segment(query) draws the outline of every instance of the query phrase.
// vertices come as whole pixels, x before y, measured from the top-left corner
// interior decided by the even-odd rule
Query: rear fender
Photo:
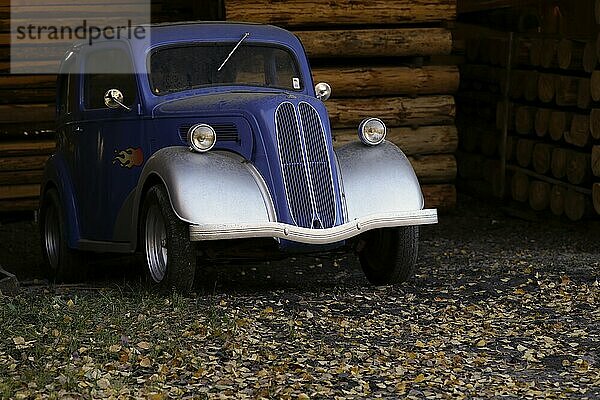
[[[77,249],[80,235],[79,223],[77,209],[71,176],[68,170],[66,160],[58,154],[54,154],[48,160],[45,165],[43,181],[42,182],[40,197],[40,206],[44,203],[46,191],[52,187],[57,189],[59,197],[67,222],[67,242],[69,247],[73,249]]]

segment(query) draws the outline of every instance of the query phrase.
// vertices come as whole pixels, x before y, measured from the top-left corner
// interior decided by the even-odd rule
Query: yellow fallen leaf
[[[113,353],[119,352],[121,350],[121,346],[116,344],[109,346],[109,351]]]
[[[20,336],[12,338],[15,345],[23,345],[25,343],[25,339],[22,337]]]
[[[145,368],[147,368],[151,366],[151,362],[149,358],[145,357],[140,360],[139,365]]]
[[[69,299],[66,304],[69,308],[73,308],[75,305],[72,299]]]
[[[515,289],[514,293],[517,294],[521,295],[526,293],[525,292],[523,289],[517,288],[519,289]]]
[[[419,383],[425,380],[425,378],[423,374],[419,374],[414,380],[415,383]]]
[[[418,340],[415,342],[415,346],[421,348],[427,347],[426,346],[422,341]]]
[[[102,378],[97,381],[98,388],[99,386],[101,389],[105,389],[109,387],[110,386],[110,382],[109,380],[105,378]]]
[[[143,341],[142,341],[137,344],[138,347],[144,350],[147,350],[151,348],[151,344],[147,342]]]
[[[298,395],[298,400],[309,400],[310,398],[307,394],[303,393],[302,393]]]
[[[264,310],[265,313],[273,313],[273,308],[271,306],[267,306]]]
[[[485,346],[488,343],[484,340],[483,339],[479,340],[476,344],[476,346],[481,347]]]

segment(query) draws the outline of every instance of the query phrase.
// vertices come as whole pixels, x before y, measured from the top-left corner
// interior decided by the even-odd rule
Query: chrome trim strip
[[[299,227],[293,225],[275,222],[270,222],[251,224],[220,224],[190,225],[189,229],[191,241],[238,239],[262,237],[274,237],[307,244],[326,244],[338,242],[355,236],[367,231],[380,228],[434,224],[438,222],[436,209],[419,210],[374,214],[359,218],[339,226],[325,229],[314,229]]]

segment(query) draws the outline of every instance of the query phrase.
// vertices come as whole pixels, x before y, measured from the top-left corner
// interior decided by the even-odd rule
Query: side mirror
[[[331,95],[332,90],[329,84],[322,82],[315,85],[315,92],[316,96],[319,100],[324,101],[328,100]]]
[[[128,111],[131,111],[131,108],[127,106],[123,103],[123,95],[121,91],[117,89],[109,89],[104,96],[104,103],[108,108],[115,109],[120,107]]]

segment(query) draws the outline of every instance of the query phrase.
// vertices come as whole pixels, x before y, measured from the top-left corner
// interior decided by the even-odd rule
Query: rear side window
[[[85,62],[86,75],[84,77],[84,103],[86,109],[101,109],[106,108],[104,101],[104,95],[110,89],[119,89],[123,94],[123,101],[125,105],[130,106],[134,104],[137,94],[137,90],[136,81],[130,57],[128,53],[121,49],[101,49],[87,55]],[[107,70],[115,71],[117,73],[106,73]]]

